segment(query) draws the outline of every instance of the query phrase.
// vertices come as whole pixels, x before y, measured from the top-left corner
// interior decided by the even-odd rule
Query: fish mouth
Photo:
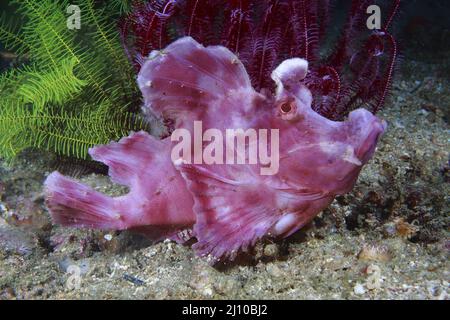
[[[386,121],[381,119],[374,115],[370,112],[366,110],[361,108],[353,111],[349,114],[349,121],[358,128],[357,131],[357,135],[361,138],[357,139],[360,141],[356,144],[355,151],[355,155],[361,162],[363,164],[367,163],[374,153],[378,142],[381,136],[383,135],[387,128],[387,124]]]
[[[356,156],[360,159],[362,163],[366,163],[373,155],[375,151],[378,142],[381,136],[383,135],[387,128],[387,124],[386,121],[378,119],[376,116],[376,121],[372,125],[372,129],[368,133],[368,134],[359,147],[356,151]]]

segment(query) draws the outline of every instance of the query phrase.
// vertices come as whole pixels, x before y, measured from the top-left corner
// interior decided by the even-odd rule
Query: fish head
[[[386,123],[368,111],[362,108],[352,111],[344,121],[333,121],[319,114],[311,108],[313,97],[304,80],[308,72],[308,64],[304,59],[295,58],[284,61],[272,72],[272,78],[277,85],[275,98],[272,105],[271,126],[279,129],[279,149],[280,159],[278,176],[285,185],[295,191],[302,190],[324,195],[336,195],[346,193],[352,189],[363,165],[367,163],[373,155],[378,141],[386,128]]]
[[[276,92],[274,100],[270,104],[270,127],[279,129],[279,169],[277,175],[270,177],[270,183],[277,191],[275,196],[278,209],[282,213],[270,231],[271,235],[286,237],[305,225],[332,202],[335,196],[349,192],[353,187],[364,164],[368,162],[373,155],[378,141],[386,128],[386,123],[365,109],[359,109],[352,111],[344,121],[333,121],[321,115],[311,108],[313,97],[304,80],[308,73],[308,63],[302,59],[295,58],[284,61],[272,72],[272,78],[276,84]]]

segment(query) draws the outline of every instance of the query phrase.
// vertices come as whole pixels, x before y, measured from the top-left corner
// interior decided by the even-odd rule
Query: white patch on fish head
[[[356,157],[354,148],[352,146],[348,145],[343,154],[342,159],[347,162],[360,166],[362,165],[362,162]]]
[[[340,142],[326,141],[319,142],[320,150],[327,154],[332,155],[339,157],[343,160],[358,166],[362,165],[361,161],[356,157],[355,153],[355,149],[351,145]]]

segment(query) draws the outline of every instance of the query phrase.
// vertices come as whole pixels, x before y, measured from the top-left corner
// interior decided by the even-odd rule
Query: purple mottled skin
[[[372,156],[379,138],[385,129],[385,123],[364,109],[353,110],[345,122],[334,122],[311,110],[312,96],[302,81],[309,70],[306,60],[294,58],[284,61],[271,73],[276,85],[276,95],[256,92],[252,87],[247,73],[238,58],[223,46],[204,47],[188,36],[176,41],[163,50],[152,52],[139,73],[138,82],[145,101],[144,111],[160,117],[174,119],[175,128],[184,128],[192,132],[194,121],[202,120],[203,130],[210,128],[222,130],[230,128],[279,129],[280,155],[279,171],[274,175],[260,175],[261,164],[191,164],[171,161],[171,151],[174,144],[170,137],[160,140],[144,132],[134,133],[120,141],[90,149],[91,157],[109,166],[109,173],[113,181],[129,187],[131,192],[123,196],[111,198],[55,172],[46,181],[47,204],[55,223],[67,226],[106,229],[130,229],[143,233],[156,240],[169,238],[182,242],[192,237],[198,240],[193,246],[199,255],[210,255],[216,259],[233,259],[240,250],[245,251],[263,236],[285,237],[300,229],[331,203],[336,195],[347,193],[353,188],[362,167]]]

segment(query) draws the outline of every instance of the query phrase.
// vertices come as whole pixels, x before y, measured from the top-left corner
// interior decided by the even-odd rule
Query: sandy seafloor
[[[281,241],[268,240],[258,244],[252,253],[235,262],[213,268],[202,258],[196,257],[190,247],[167,241],[153,244],[126,232],[119,233],[66,229],[51,225],[43,202],[42,183],[48,173],[52,170],[48,156],[32,152],[25,153],[12,167],[0,164],[0,299],[91,299],[224,299],[228,298],[267,299],[449,299],[450,268],[449,208],[450,181],[449,164],[450,137],[448,124],[450,105],[450,91],[449,80],[441,66],[410,61],[405,63],[393,86],[392,98],[379,115],[388,122],[389,128],[379,144],[375,157],[365,166],[353,191],[349,194],[339,197],[307,227],[289,238]],[[123,189],[110,183],[107,177],[97,174],[89,174],[78,177],[98,190],[111,194],[119,194]],[[80,271],[80,278],[71,273]]]

